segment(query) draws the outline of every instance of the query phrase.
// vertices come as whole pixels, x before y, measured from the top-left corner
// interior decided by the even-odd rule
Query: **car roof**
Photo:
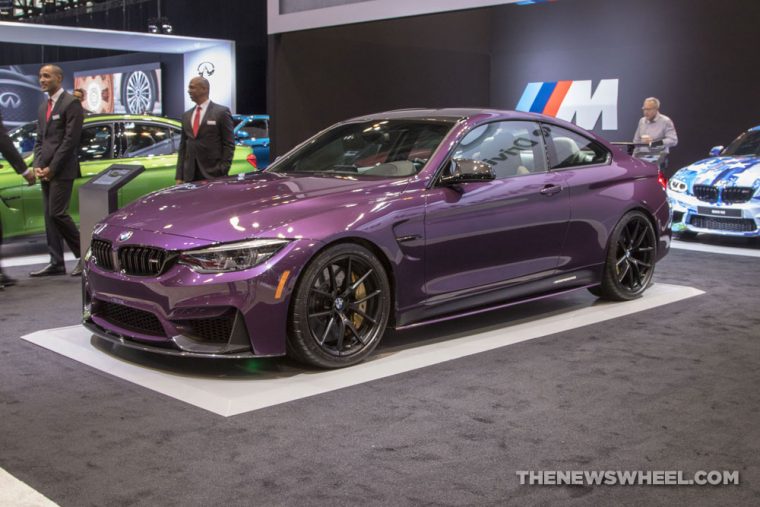
[[[478,122],[509,120],[539,121],[559,126],[592,138],[608,146],[608,141],[591,131],[581,128],[574,124],[558,118],[541,114],[508,110],[501,110],[486,108],[442,108],[438,109],[428,108],[410,108],[387,111],[353,118],[339,123],[348,123],[368,121],[397,120],[409,119],[433,121],[437,121],[449,123],[476,118]]]
[[[89,114],[85,116],[84,123],[89,123],[99,121],[128,121],[133,120],[150,121],[162,123],[168,123],[175,126],[181,126],[181,123],[177,120],[171,118],[149,115],[112,114],[107,113],[103,114]]]
[[[520,119],[536,121],[548,121],[560,124],[567,123],[556,118],[534,113],[522,112],[507,110],[500,110],[488,108],[408,108],[381,112],[353,118],[347,121],[367,121],[391,119],[422,119],[446,121],[456,121],[479,116],[496,119]]]
[[[251,115],[247,114],[235,114],[231,116],[234,118],[232,119],[241,120],[268,120],[270,119],[269,115],[259,114],[255,114]]]

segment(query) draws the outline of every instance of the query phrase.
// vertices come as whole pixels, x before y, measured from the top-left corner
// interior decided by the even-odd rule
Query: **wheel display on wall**
[[[121,101],[127,114],[148,114],[152,113],[157,99],[158,88],[156,75],[154,71],[138,70],[126,73],[122,76],[121,92]]]

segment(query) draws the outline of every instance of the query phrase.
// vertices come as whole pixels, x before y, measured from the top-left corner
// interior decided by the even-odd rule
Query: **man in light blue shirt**
[[[640,119],[634,137],[633,142],[637,144],[646,146],[638,146],[634,152],[634,156],[665,154],[666,155],[671,147],[675,147],[678,143],[677,133],[672,120],[659,112],[660,102],[656,97],[650,97],[644,100],[642,111],[644,116]]]

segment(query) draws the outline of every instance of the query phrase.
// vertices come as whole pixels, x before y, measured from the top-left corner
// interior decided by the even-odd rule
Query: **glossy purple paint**
[[[174,252],[253,238],[286,238],[293,241],[265,263],[245,271],[217,274],[199,274],[177,263],[159,277],[138,277],[105,270],[91,261],[86,264],[85,281],[88,300],[106,301],[149,312],[157,317],[167,336],[143,335],[95,317],[92,321],[103,330],[150,346],[165,343],[180,332],[176,320],[217,316],[221,309],[233,307],[243,315],[254,356],[284,355],[290,301],[301,271],[320,250],[338,241],[356,241],[370,247],[387,267],[394,291],[392,319],[398,327],[407,327],[486,307],[494,307],[599,283],[609,234],[626,211],[639,208],[651,217],[658,236],[658,260],[668,252],[670,238],[669,212],[664,189],[657,183],[657,169],[616,150],[607,142],[568,123],[536,114],[480,110],[397,110],[360,118],[351,121],[440,118],[457,120],[423,169],[413,177],[383,180],[266,172],[195,184],[187,184],[153,193],[108,217],[97,237],[118,246],[122,244],[150,246]],[[614,154],[612,163],[461,185],[461,189],[433,185],[437,175],[459,141],[470,129],[483,123],[510,119],[540,121],[570,129],[597,140]],[[280,298],[274,297],[283,272],[290,272]],[[560,186],[562,191],[548,196],[539,192],[548,184]],[[118,235],[128,229],[134,235],[121,244]],[[279,160],[267,170],[277,170]]]

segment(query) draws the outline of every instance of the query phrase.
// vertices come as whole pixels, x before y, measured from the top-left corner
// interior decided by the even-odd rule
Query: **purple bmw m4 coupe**
[[[651,282],[655,265],[668,251],[671,233],[664,181],[656,167],[616,150],[605,141],[566,122],[537,114],[465,109],[392,111],[349,120],[328,128],[279,158],[265,171],[215,181],[186,184],[155,192],[109,216],[95,228],[84,276],[84,324],[99,337],[122,346],[166,354],[211,357],[258,357],[286,355],[320,367],[340,367],[358,363],[372,352],[389,326],[399,329],[505,307],[520,302],[582,288],[606,299],[627,300],[640,296]]]

